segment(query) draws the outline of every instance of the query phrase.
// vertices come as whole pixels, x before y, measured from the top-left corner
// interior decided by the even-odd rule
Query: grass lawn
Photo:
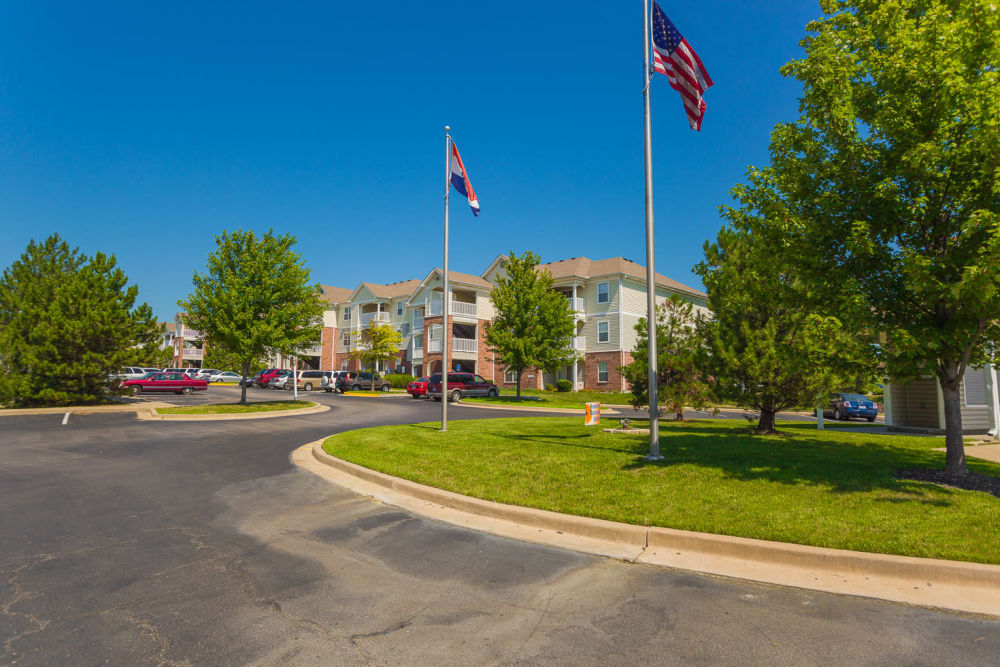
[[[217,404],[163,408],[156,408],[157,414],[232,414],[279,411],[311,408],[318,404],[308,401],[279,400],[275,401],[252,402],[244,406],[237,403]]]
[[[575,417],[451,421],[448,433],[439,433],[437,423],[380,427],[346,432],[330,437],[323,446],[328,453],[381,472],[488,500],[625,522],[862,551],[1000,564],[1000,498],[981,492],[966,491],[894,478],[897,469],[943,468],[945,453],[932,450],[943,445],[941,438],[853,433],[851,429],[817,431],[813,423],[779,422],[784,436],[750,436],[746,423],[724,420],[661,423],[661,463],[646,462],[647,436],[607,434]],[[969,459],[970,470],[1000,477],[1000,465]]]
[[[470,402],[517,405],[519,407],[543,407],[576,408],[583,409],[586,402],[599,402],[603,404],[628,405],[632,398],[631,393],[613,392],[602,392],[590,390],[583,390],[575,392],[562,392],[533,389],[522,389],[522,397],[530,397],[529,401],[517,402],[515,389],[500,388],[500,397],[494,398],[481,397],[469,398],[462,398],[463,402]]]

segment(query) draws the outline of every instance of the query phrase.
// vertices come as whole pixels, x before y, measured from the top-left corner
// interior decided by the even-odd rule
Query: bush
[[[556,385],[558,392],[568,392],[572,390],[572,381],[566,379],[562,379],[557,381]]]
[[[550,384],[545,384],[545,390],[548,391],[555,391],[556,389],[554,385]]]
[[[415,380],[414,376],[407,374],[401,374],[393,373],[385,376],[388,380],[392,388],[398,388],[396,389],[405,388],[411,382]]]

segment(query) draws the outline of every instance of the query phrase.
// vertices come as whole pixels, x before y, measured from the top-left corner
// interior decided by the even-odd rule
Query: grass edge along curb
[[[220,403],[201,405],[162,407],[153,408],[157,415],[199,415],[250,414],[259,413],[309,409],[319,404],[311,401],[297,401],[289,400],[280,400],[264,401],[242,405],[238,403]]]
[[[330,436],[304,445],[291,453],[292,461],[301,467],[312,468],[311,461],[332,470],[332,481],[356,492],[440,521],[505,537],[648,564],[832,593],[864,596],[929,607],[1000,616],[1000,566],[966,562],[869,553],[628,524],[482,500],[387,475],[332,456],[322,448]]]

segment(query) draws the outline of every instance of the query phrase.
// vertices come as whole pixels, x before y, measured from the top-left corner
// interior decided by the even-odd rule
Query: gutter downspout
[[[988,364],[987,367],[988,388],[990,392],[990,417],[991,427],[988,433],[996,440],[1000,434],[1000,388],[998,384],[1000,377],[997,370],[992,364]]]

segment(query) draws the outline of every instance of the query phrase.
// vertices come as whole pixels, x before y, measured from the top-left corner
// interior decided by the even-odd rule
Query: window
[[[608,362],[598,362],[598,383],[608,383]]]
[[[974,369],[970,367],[967,370],[964,378],[965,392],[965,406],[987,406],[987,377],[985,368],[978,368]]]
[[[350,343],[351,334],[347,332],[345,332],[342,337],[342,342],[344,347],[349,347]]]
[[[599,321],[598,324],[598,343],[608,343],[610,339],[609,332],[609,321]]]
[[[442,337],[442,325],[434,325],[430,327],[430,340],[440,340]]]
[[[349,370],[349,360],[344,359],[346,360],[342,360],[342,370],[346,371]]]
[[[403,303],[404,302],[401,301],[397,302],[397,306],[396,313],[397,311],[397,316],[402,316],[403,314]]]
[[[351,307],[347,305],[344,309],[344,320],[347,321],[351,320]]]
[[[598,293],[598,303],[609,303],[609,282],[602,282],[597,285]]]
[[[475,375],[474,378],[474,382],[477,384],[484,384],[486,383],[485,379],[480,376],[481,375]]]
[[[505,370],[504,375],[504,383],[516,383],[517,379],[516,372],[509,370]]]

